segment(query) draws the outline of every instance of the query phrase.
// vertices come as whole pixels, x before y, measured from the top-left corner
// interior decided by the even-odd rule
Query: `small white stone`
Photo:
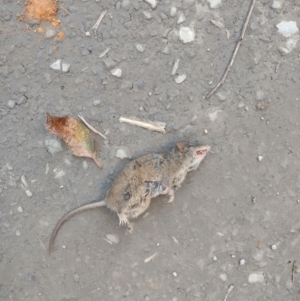
[[[208,134],[208,130],[206,128],[204,131],[205,134]]]
[[[61,66],[62,72],[65,73],[69,72],[70,68],[71,64],[70,66],[70,63],[66,62],[63,62]]]
[[[21,213],[23,212],[23,209],[20,205],[17,209],[18,212]]]
[[[177,8],[175,7],[171,7],[170,11],[170,15],[171,17],[175,17],[177,13]]]
[[[215,261],[217,261],[217,256],[213,256],[212,260]]]
[[[125,158],[131,159],[132,157],[130,152],[128,148],[127,147],[123,147],[123,148],[118,149],[116,155],[117,158],[122,159],[127,159]]]
[[[16,102],[13,100],[9,100],[7,103],[7,107],[11,109],[15,107]]]
[[[140,44],[137,44],[135,45],[137,50],[142,53],[145,51],[145,47],[144,46]]]
[[[184,26],[179,29],[179,36],[180,40],[184,43],[188,43],[193,41],[195,38],[195,34],[194,29],[189,27],[184,27]]]
[[[116,244],[120,243],[119,242],[119,237],[117,235],[107,234],[106,237],[108,240]]]
[[[144,0],[145,2],[149,3],[153,10],[154,9],[157,7],[157,0]]]
[[[180,84],[184,82],[186,80],[187,76],[186,74],[182,74],[184,75],[180,75],[175,78],[175,82],[178,84]]]
[[[113,76],[120,78],[122,75],[122,70],[119,68],[115,68],[110,71]]]
[[[88,31],[84,34],[88,37],[92,36],[90,35],[92,34]]]
[[[252,284],[253,283],[263,283],[264,281],[264,275],[261,273],[251,273],[248,278],[248,282]]]
[[[63,178],[61,177],[65,176],[66,172],[62,170],[58,169],[59,170],[55,171],[55,175],[54,178],[56,179]]]
[[[56,60],[55,62],[50,65],[50,68],[54,70],[59,71],[61,70],[61,66],[62,60],[60,59]]]
[[[274,243],[272,246],[271,244],[271,249],[274,250],[278,249],[277,248],[277,247]]]
[[[245,263],[245,259],[240,259],[239,263],[240,265],[244,265]]]
[[[32,197],[33,194],[32,193],[30,190],[26,190],[25,192],[28,197]]]
[[[170,49],[168,45],[166,46],[165,47],[162,52],[164,52],[162,53],[167,55],[170,54]]]
[[[282,0],[274,0],[272,4],[272,8],[275,9],[281,9],[282,5]]]
[[[175,272],[173,272],[173,276],[176,277],[177,277],[177,273]]]
[[[222,273],[221,275],[220,273],[220,279],[225,282],[226,280],[227,282],[228,277],[226,273]]]
[[[294,21],[283,21],[279,23],[275,26],[278,28],[278,32],[283,35],[283,36],[287,38],[295,34],[296,33],[298,33],[299,29],[296,22]]]
[[[263,156],[259,156],[257,157],[258,161],[262,161],[263,160]]]
[[[211,9],[214,9],[220,7],[222,5],[222,1],[220,0],[207,0]]]
[[[21,235],[20,231],[16,231],[16,236],[20,236]]]
[[[149,20],[153,18],[152,14],[151,13],[147,11],[143,11],[143,16],[144,14],[145,18]]]
[[[179,24],[183,23],[186,19],[185,15],[181,12],[180,11],[179,16],[177,22],[177,24]]]

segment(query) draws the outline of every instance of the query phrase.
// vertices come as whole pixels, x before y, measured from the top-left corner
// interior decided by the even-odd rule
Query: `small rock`
[[[272,4],[272,8],[275,9],[281,9],[282,5],[282,0],[274,0]]]
[[[258,90],[256,93],[256,99],[258,100],[262,100],[264,97],[264,92],[262,90]]]
[[[145,2],[149,3],[153,10],[154,9],[157,7],[157,0],[144,0]]]
[[[245,259],[240,259],[239,263],[241,266],[245,264]]]
[[[17,209],[18,212],[21,213],[23,212],[23,209],[20,205]]]
[[[80,277],[76,272],[73,277],[74,281],[78,283],[80,279]]]
[[[166,46],[165,47],[162,51],[164,55],[165,53],[166,55],[170,54],[170,49],[168,45]]]
[[[178,84],[180,84],[184,82],[186,80],[187,76],[186,74],[182,74],[184,75],[180,75],[175,78],[175,82]]]
[[[174,63],[172,71],[172,75],[175,75],[178,69],[179,65],[180,59],[177,58]]]
[[[110,71],[113,76],[120,78],[122,75],[122,70],[119,68],[115,68]]]
[[[215,261],[217,261],[217,256],[213,256],[212,260]]]
[[[130,91],[133,87],[133,83],[132,82],[127,80],[123,80],[121,83],[120,88],[123,89],[130,89]]]
[[[45,34],[46,38],[51,38],[55,37],[55,36],[57,32],[56,30],[51,28],[52,29],[47,29]]]
[[[222,101],[225,101],[229,96],[231,93],[230,91],[221,91],[223,92],[219,92],[215,95]]]
[[[107,234],[106,237],[110,242],[117,244],[119,243],[119,237],[117,235]]]
[[[55,175],[54,178],[56,179],[63,178],[61,177],[65,176],[66,172],[62,170],[59,169],[55,171]]]
[[[48,152],[52,155],[54,155],[54,154],[59,152],[63,150],[62,149],[61,142],[59,140],[51,139],[47,139],[49,140],[45,140],[45,145]]]
[[[7,107],[11,109],[13,109],[15,106],[16,102],[13,100],[9,100],[7,103]]]
[[[149,20],[153,18],[152,14],[151,13],[147,11],[143,11],[143,16],[144,14],[145,18]]]
[[[16,231],[16,236],[20,236],[21,235],[20,231]]]
[[[140,44],[137,44],[135,45],[137,50],[142,53],[145,51],[145,47],[144,46]]]
[[[86,160],[85,159],[82,163],[84,171],[85,170],[88,168],[88,164]]]
[[[277,248],[277,247],[274,243],[272,246],[271,244],[271,249],[274,250],[278,249]]]
[[[13,169],[13,167],[9,164],[11,163],[6,163],[6,167],[8,171],[12,171]]]
[[[177,277],[177,273],[175,272],[172,273],[174,277]]]
[[[99,106],[101,104],[101,100],[94,100],[93,103],[94,106]]]
[[[62,59],[59,59],[57,60],[53,63],[50,65],[50,68],[54,70],[59,71],[61,70],[61,67]]]
[[[26,190],[25,192],[28,197],[32,197],[33,194],[32,193],[30,190]]]
[[[284,37],[288,38],[295,34],[296,33],[298,33],[299,29],[296,22],[294,21],[283,21],[279,23],[275,26],[278,28],[278,32],[284,36]]]
[[[125,158],[131,159],[132,157],[132,156],[128,148],[127,147],[123,147],[123,148],[118,149],[116,155],[117,158],[122,159],[127,159]]]
[[[177,24],[179,24],[183,23],[186,19],[185,14],[184,16],[183,12],[180,12],[179,15],[177,22]]]
[[[222,0],[207,0],[211,9],[214,9],[220,7],[222,4]]]
[[[262,161],[263,160],[263,156],[259,156],[257,157],[258,161]]]
[[[228,277],[226,273],[222,273],[221,275],[220,273],[220,279],[225,282],[226,280],[227,282]]]
[[[62,62],[61,69],[62,72],[65,73],[69,72],[70,70],[70,68],[71,64],[67,62]]]
[[[193,29],[189,27],[181,27],[179,30],[179,39],[184,43],[188,43],[192,42],[195,38],[195,33]]]
[[[217,119],[218,115],[221,111],[219,108],[211,108],[213,109],[209,109],[208,115],[209,119],[213,122]]]
[[[103,58],[102,60],[104,64],[107,69],[110,69],[116,66],[117,62],[112,59],[108,57]]]
[[[264,281],[264,275],[261,273],[251,273],[248,278],[248,282],[252,284],[255,283],[263,283]]]
[[[175,17],[177,13],[177,8],[173,6],[174,7],[171,7],[170,11],[170,15],[171,17]]]
[[[90,35],[92,34],[88,31],[84,34],[88,37],[92,36]]]

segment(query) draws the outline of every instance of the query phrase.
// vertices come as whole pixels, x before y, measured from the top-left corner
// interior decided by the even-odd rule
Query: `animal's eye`
[[[199,150],[195,153],[198,155],[202,155],[204,151],[203,150]]]

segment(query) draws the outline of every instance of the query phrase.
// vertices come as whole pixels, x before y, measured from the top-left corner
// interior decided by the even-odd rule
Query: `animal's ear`
[[[186,144],[182,142],[177,142],[176,145],[177,148],[180,153],[185,153],[185,150]]]

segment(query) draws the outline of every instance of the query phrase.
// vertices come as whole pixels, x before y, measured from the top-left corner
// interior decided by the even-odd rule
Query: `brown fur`
[[[137,217],[146,211],[150,204],[151,199],[159,195],[166,194],[170,196],[169,202],[174,201],[174,191],[180,187],[188,172],[197,168],[209,150],[209,146],[190,147],[180,142],[178,142],[172,151],[165,153],[151,153],[137,158],[128,163],[117,176],[107,193],[104,201],[97,202],[85,205],[73,210],[63,217],[56,226],[51,237],[49,249],[50,253],[53,250],[54,242],[56,236],[63,223],[76,214],[85,210],[105,206],[116,212],[119,218],[119,225],[126,225],[131,233],[132,226],[128,219]]]

